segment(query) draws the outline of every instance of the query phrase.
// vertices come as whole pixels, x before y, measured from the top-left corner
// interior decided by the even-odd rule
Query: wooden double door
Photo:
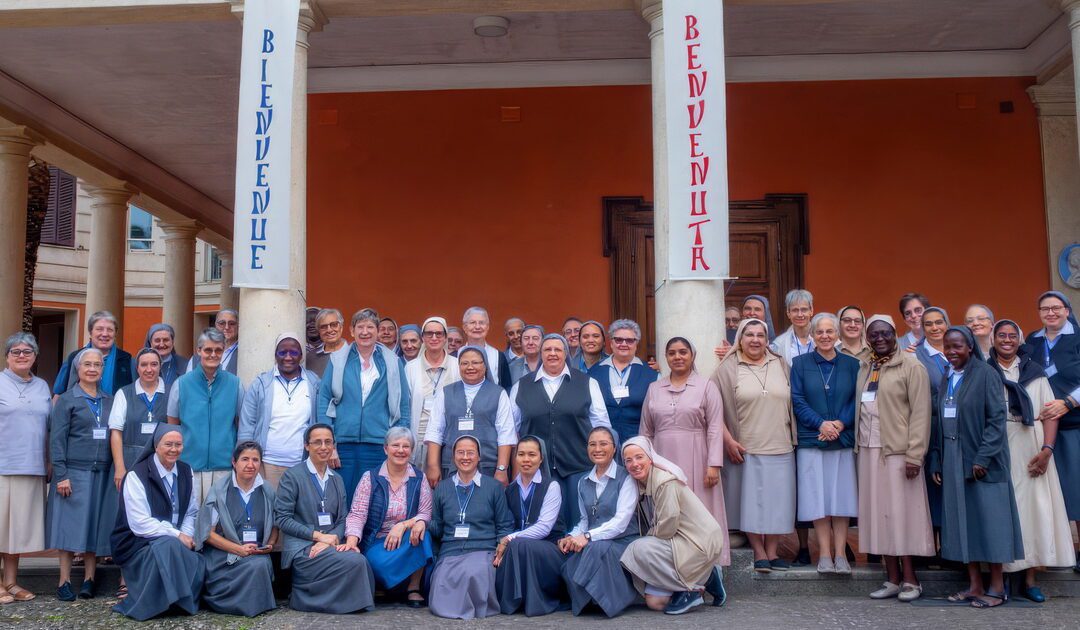
[[[724,282],[725,303],[739,305],[747,295],[758,294],[768,297],[772,306],[774,320],[779,328],[786,325],[782,304],[786,291],[803,286],[803,256],[809,253],[806,194],[771,194],[760,200],[730,202],[729,216],[730,274],[735,279]],[[644,338],[638,350],[643,359],[657,355],[655,333],[653,215],[652,206],[639,197],[604,197],[603,202],[604,241],[603,254],[611,259],[611,319],[629,318],[639,322]],[[724,327],[723,313],[716,313],[715,318],[717,327]]]

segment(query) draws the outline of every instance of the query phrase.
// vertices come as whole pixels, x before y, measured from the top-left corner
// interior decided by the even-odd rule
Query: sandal
[[[0,605],[6,605],[15,602],[15,598],[4,588],[0,588]]]
[[[421,591],[417,589],[410,589],[407,593],[406,602],[407,606],[411,608],[417,609],[422,608],[426,604],[426,600],[423,599]],[[415,600],[408,597],[414,594],[421,595],[421,599]]]
[[[1006,594],[1003,592],[999,593],[995,593],[991,591],[986,591],[983,596],[972,600],[970,605],[975,608],[983,609],[997,607],[1006,603],[1008,599]],[[997,600],[997,603],[992,603],[983,598],[988,598],[993,600]]]
[[[948,596],[946,600],[951,603],[965,603],[970,602],[975,599],[975,596],[971,595],[969,591],[961,591]]]
[[[36,595],[28,590],[14,583],[4,586],[3,589],[13,597],[14,601],[21,602],[31,601],[36,598]],[[4,598],[0,597],[0,601]]]
[[[115,594],[115,597],[119,600],[124,600],[128,595],[128,589],[125,583],[124,585],[121,585]]]

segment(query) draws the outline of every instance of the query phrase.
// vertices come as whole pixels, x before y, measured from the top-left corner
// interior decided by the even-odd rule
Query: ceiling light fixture
[[[510,21],[506,18],[498,16],[481,16],[474,19],[473,24],[474,32],[477,36],[484,37],[500,37],[505,36],[508,32]]]

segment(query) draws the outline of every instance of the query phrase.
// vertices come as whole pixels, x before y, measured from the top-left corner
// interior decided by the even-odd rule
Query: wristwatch
[[[591,541],[592,537],[591,533],[590,531],[586,531],[582,534],[586,540]]]
[[[507,471],[508,467],[505,465],[498,465],[496,469],[498,471],[503,472]]]

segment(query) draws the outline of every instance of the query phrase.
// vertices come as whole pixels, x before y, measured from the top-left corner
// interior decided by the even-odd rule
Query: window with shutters
[[[217,248],[209,245],[206,248],[207,263],[205,267],[206,271],[205,276],[206,281],[211,282],[220,281],[223,262]]]
[[[50,186],[47,212],[43,226],[41,240],[41,244],[75,247],[76,195],[76,177],[55,167],[49,167],[50,177]]]

